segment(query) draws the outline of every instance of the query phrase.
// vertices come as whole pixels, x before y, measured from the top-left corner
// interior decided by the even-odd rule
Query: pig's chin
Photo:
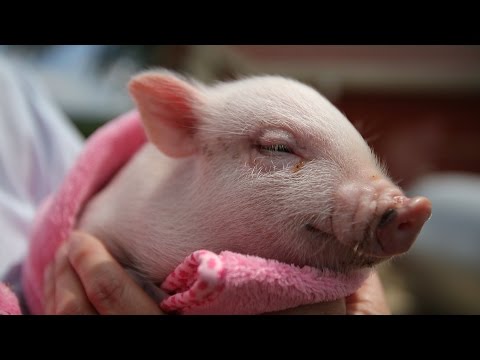
[[[324,232],[309,223],[306,227],[313,238],[307,239],[314,247],[317,242],[318,250],[313,249],[306,263],[296,264],[300,266],[308,265],[323,270],[327,270],[339,273],[346,273],[367,268],[371,268],[385,261],[391,260],[391,256],[378,256],[370,254],[360,244],[367,244],[373,240],[367,236],[355,246],[343,243],[332,234]]]
[[[360,269],[367,268],[371,268],[383,262],[390,260],[392,258],[389,256],[376,256],[365,253],[358,248],[347,248],[345,245],[345,249],[343,254],[342,259],[339,259],[339,269],[343,269],[343,271],[347,271]]]
[[[372,268],[381,263],[391,259],[391,257],[378,257],[365,254],[360,251],[356,251],[350,248],[344,248],[344,246],[340,244],[337,253],[332,255],[329,259],[319,259],[312,262],[311,266],[324,270],[332,271],[338,273],[348,273],[359,270],[370,268]]]

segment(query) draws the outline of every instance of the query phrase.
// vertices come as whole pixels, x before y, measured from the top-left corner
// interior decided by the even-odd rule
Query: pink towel
[[[176,312],[184,314],[259,314],[282,310],[302,305],[334,300],[350,295],[358,288],[368,275],[368,271],[358,271],[349,276],[335,274],[328,271],[323,271],[310,267],[299,267],[261,258],[254,256],[248,256],[225,251],[217,255],[209,251],[201,250],[192,254],[169,275],[162,285],[162,289],[168,292],[171,296],[162,301],[161,308],[167,312]]]
[[[336,299],[352,294],[361,284],[368,274],[365,270],[345,276],[307,267],[302,268],[256,257],[226,252],[217,255],[201,249],[191,255],[167,278],[162,286],[171,295],[159,305],[165,310],[189,314],[255,314],[280,310],[300,305]],[[29,252],[23,266],[22,283],[27,305],[32,314],[43,314],[43,274],[46,267],[53,259],[56,251],[74,228],[78,216],[89,199],[106,185],[116,173],[147,140],[138,113],[133,111],[108,123],[89,138],[82,153],[67,176],[58,192],[48,198],[40,209],[33,228]],[[13,312],[11,306],[16,304],[0,293],[4,301],[0,301],[0,313]]]
[[[14,293],[10,289],[9,287],[4,284],[0,283],[0,315],[20,315],[21,312],[18,300]]]

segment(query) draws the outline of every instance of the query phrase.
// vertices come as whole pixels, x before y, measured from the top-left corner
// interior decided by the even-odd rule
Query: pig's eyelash
[[[287,146],[283,144],[275,144],[271,145],[258,145],[259,150],[265,151],[268,152],[276,152],[293,153],[293,151]]]

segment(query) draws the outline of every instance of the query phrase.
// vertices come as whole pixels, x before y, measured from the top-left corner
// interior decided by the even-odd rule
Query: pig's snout
[[[336,239],[364,260],[374,263],[408,251],[415,241],[425,223],[431,215],[431,203],[426,197],[407,198],[401,190],[385,179],[380,179],[369,183],[351,183],[341,187],[337,193],[335,209],[332,218],[332,230]]]
[[[406,201],[397,207],[386,210],[381,217],[376,230],[376,243],[372,244],[371,248],[366,251],[374,256],[392,256],[406,252],[413,244],[421,230],[424,224],[429,218],[431,214],[431,203],[426,197],[417,197]]]

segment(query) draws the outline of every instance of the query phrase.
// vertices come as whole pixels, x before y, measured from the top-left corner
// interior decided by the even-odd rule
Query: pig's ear
[[[198,89],[171,73],[167,72],[146,72],[132,78],[128,86],[131,95],[135,101],[143,121],[148,138],[154,144],[165,154],[172,157],[183,157],[191,155],[196,152],[197,148],[194,136],[198,121],[194,108],[201,100],[201,94]]]

